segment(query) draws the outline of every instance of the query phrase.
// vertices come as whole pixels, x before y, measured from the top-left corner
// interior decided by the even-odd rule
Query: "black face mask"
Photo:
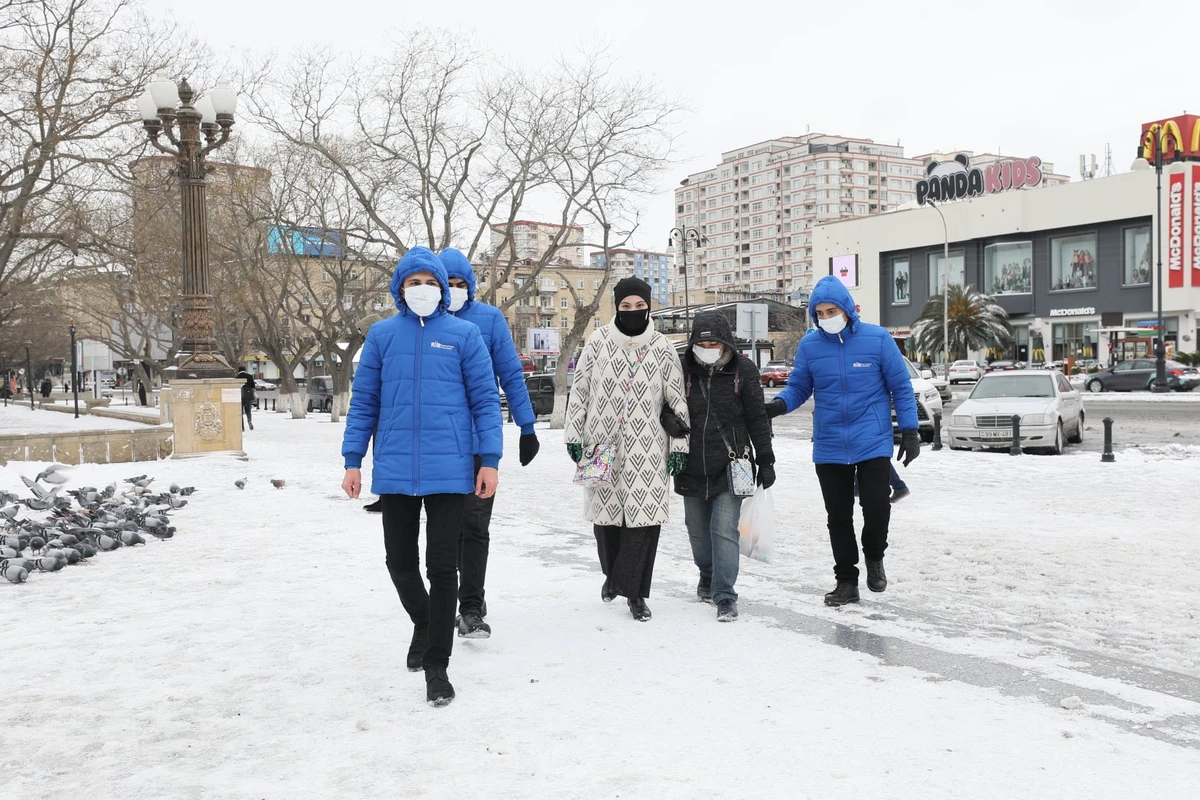
[[[615,324],[618,330],[624,334],[631,337],[640,335],[648,328],[650,309],[627,311],[618,311]]]

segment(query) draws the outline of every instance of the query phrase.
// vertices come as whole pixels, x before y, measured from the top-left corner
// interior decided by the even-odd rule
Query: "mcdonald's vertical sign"
[[[1168,269],[1168,278],[1167,287],[1172,288],[1180,288],[1184,286],[1184,267],[1190,245],[1190,221],[1185,213],[1185,203],[1187,176],[1185,172],[1174,172],[1169,174],[1167,212],[1165,221],[1167,232],[1165,253]]]
[[[1191,189],[1192,193],[1191,202],[1191,277],[1190,286],[1195,287],[1200,287],[1200,165],[1191,165]]]

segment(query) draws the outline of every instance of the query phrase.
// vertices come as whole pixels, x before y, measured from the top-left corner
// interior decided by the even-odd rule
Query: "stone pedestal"
[[[241,388],[245,381],[234,378],[214,379],[177,379],[172,381],[169,412],[174,428],[174,456],[179,457],[213,454],[243,455],[241,421]]]

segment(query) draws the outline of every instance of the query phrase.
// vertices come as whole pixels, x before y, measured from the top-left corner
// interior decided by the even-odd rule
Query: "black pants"
[[[423,666],[447,667],[452,650],[457,586],[456,549],[466,495],[444,494],[421,496],[385,494],[381,496],[387,568],[402,603],[415,627],[428,626],[429,643]],[[426,571],[429,582],[428,593],[421,576],[418,543],[422,503],[426,513]]]
[[[242,407],[243,412],[244,416],[246,422],[250,422],[252,426],[251,411],[251,403],[243,402]],[[245,429],[245,425],[243,425],[243,430]]]
[[[650,594],[653,570],[661,526],[634,527],[608,526],[594,525],[594,532],[597,542],[598,554],[603,573],[609,578],[616,593],[627,598],[648,598]]]
[[[859,490],[859,501],[863,511],[862,551],[867,560],[881,560],[886,549],[891,507],[890,500],[890,458],[883,457],[849,465],[835,464],[816,464],[816,470],[826,507],[830,540],[835,561],[836,580],[857,583],[859,572],[857,565],[859,558],[859,549],[854,528],[854,498],[856,478]]]
[[[460,614],[472,613],[482,614],[485,595],[485,583],[490,537],[489,530],[495,496],[486,499],[470,494],[465,496],[465,508],[458,543],[458,563],[460,574],[460,583],[458,595]],[[480,466],[480,460],[477,456],[475,470],[477,476]]]

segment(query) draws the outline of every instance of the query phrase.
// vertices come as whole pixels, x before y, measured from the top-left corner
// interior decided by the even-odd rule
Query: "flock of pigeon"
[[[171,539],[177,529],[169,523],[168,513],[187,506],[187,499],[196,489],[172,484],[167,491],[157,492],[149,487],[154,479],[144,475],[126,479],[122,488],[115,482],[102,490],[92,487],[63,491],[68,478],[62,465],[49,466],[32,480],[22,475],[22,480],[33,495],[26,499],[0,490],[0,575],[11,583],[22,583],[34,572],[56,572],[69,565],[81,563],[103,551],[145,544],[148,538]],[[40,519],[22,512],[22,506],[32,512],[46,512]]]

